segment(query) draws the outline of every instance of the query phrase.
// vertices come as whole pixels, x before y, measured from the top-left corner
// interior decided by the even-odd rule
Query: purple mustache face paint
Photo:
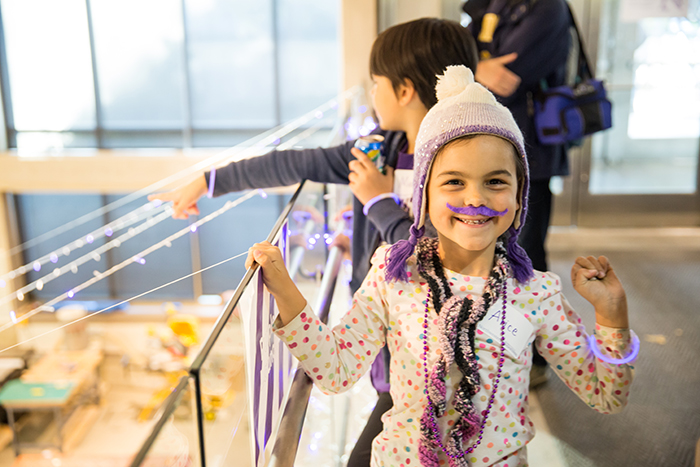
[[[460,214],[472,216],[481,215],[489,217],[497,217],[504,216],[508,211],[508,209],[501,211],[496,211],[484,206],[475,207],[471,206],[461,207],[457,207],[450,205],[448,202],[446,205],[448,209],[458,214]]]

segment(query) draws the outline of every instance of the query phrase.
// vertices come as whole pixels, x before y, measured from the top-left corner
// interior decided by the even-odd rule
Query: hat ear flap
[[[509,261],[512,273],[516,280],[522,284],[526,283],[528,280],[534,276],[532,264],[530,259],[525,251],[517,242],[518,233],[511,227],[509,230],[509,237],[506,246],[506,255]]]
[[[529,190],[529,185],[526,179],[524,179],[521,186],[519,188],[519,195],[517,201],[518,207],[516,211],[515,216],[513,223],[513,227],[518,231],[522,226],[523,222],[522,217],[524,206],[528,205],[527,204],[527,194]]]
[[[388,282],[396,280],[404,281],[408,281],[408,275],[406,269],[406,264],[408,259],[414,252],[419,239],[422,238],[425,231],[425,227],[417,228],[415,224],[409,228],[410,235],[408,240],[400,240],[393,245],[386,251],[385,258],[385,277]]]
[[[518,208],[516,211],[515,216],[513,222],[513,227],[517,230],[519,230],[522,224],[521,220],[522,210],[522,201],[518,201]]]

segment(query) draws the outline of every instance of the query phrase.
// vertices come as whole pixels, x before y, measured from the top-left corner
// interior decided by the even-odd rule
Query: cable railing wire
[[[248,157],[261,148],[272,145],[285,136],[310,121],[316,120],[322,117],[324,112],[338,107],[340,102],[350,99],[362,91],[358,85],[341,93],[332,99],[292,121],[274,128],[195,164],[179,172],[84,215],[72,221],[27,241],[8,250],[6,254],[13,255],[81,225],[135,200],[164,188],[191,175],[202,171],[216,165],[238,158]]]
[[[283,412],[268,465],[278,467],[293,466],[304,417],[308,404],[312,381],[303,371],[297,371],[290,386],[288,401]],[[239,283],[191,365],[189,370],[190,376],[194,381],[199,443],[200,465],[206,467],[205,437],[200,374],[203,364],[233,313],[243,294],[259,267],[258,263],[253,263]],[[338,247],[333,247],[329,254],[322,280],[315,309],[319,311],[319,315],[326,323],[338,274],[343,258],[342,250]],[[166,422],[173,413],[187,386],[187,378],[183,377],[166,401],[164,410],[149,436],[131,462],[130,467],[138,467],[142,465]],[[305,184],[303,179],[268,235],[267,241],[274,243],[280,234],[285,221],[289,216]],[[342,127],[341,119],[339,119],[328,142],[335,138]],[[354,93],[359,91],[354,88],[343,94]],[[297,142],[291,140],[286,143],[290,147]],[[295,269],[301,262],[297,258]]]

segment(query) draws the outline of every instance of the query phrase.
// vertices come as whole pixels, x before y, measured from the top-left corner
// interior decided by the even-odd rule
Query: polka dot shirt
[[[409,282],[386,282],[384,278],[386,246],[374,253],[370,272],[354,296],[352,308],[333,330],[320,322],[309,307],[284,327],[276,320],[275,332],[289,348],[318,387],[326,393],[339,393],[346,390],[367,372],[382,346],[387,345],[391,353],[390,380],[394,407],[383,416],[384,431],[373,441],[372,467],[419,467],[418,447],[420,436],[420,419],[424,408],[423,327],[428,286],[419,275],[413,257],[408,264]],[[579,317],[562,294],[560,280],[555,274],[536,272],[536,277],[525,285],[508,280],[506,317],[509,329],[517,327],[521,333],[518,342],[511,342],[507,332],[504,364],[493,407],[487,421],[482,442],[467,458],[470,465],[512,467],[527,465],[525,446],[536,433],[528,415],[528,391],[533,342],[561,379],[589,406],[602,413],[620,412],[625,406],[633,376],[632,364],[614,365],[596,359],[588,345],[586,331]],[[473,400],[478,410],[486,410],[500,351],[500,323],[496,334],[485,325],[486,318],[504,306],[499,299],[477,327],[475,343],[481,386]],[[600,352],[614,358],[628,356],[632,332],[627,329],[616,329],[596,326],[595,333]],[[454,294],[462,297],[482,294],[486,279],[461,275],[446,269],[446,275]],[[453,364],[446,378],[448,410],[438,422],[443,437],[457,417],[451,401],[462,374]],[[437,316],[431,302],[429,306],[428,367],[432,367],[439,355]],[[448,465],[446,457],[441,453],[441,464]]]

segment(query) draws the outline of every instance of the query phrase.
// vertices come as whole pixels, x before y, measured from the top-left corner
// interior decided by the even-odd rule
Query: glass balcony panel
[[[147,452],[146,456],[140,465],[144,467],[197,467],[202,465],[200,458],[195,389],[195,383],[191,377],[187,377],[187,384],[179,387],[175,392],[168,392],[169,396],[163,405],[163,409],[156,414],[156,421],[160,423],[160,416],[165,418],[163,425]],[[169,406],[168,401],[173,398],[173,405]]]

